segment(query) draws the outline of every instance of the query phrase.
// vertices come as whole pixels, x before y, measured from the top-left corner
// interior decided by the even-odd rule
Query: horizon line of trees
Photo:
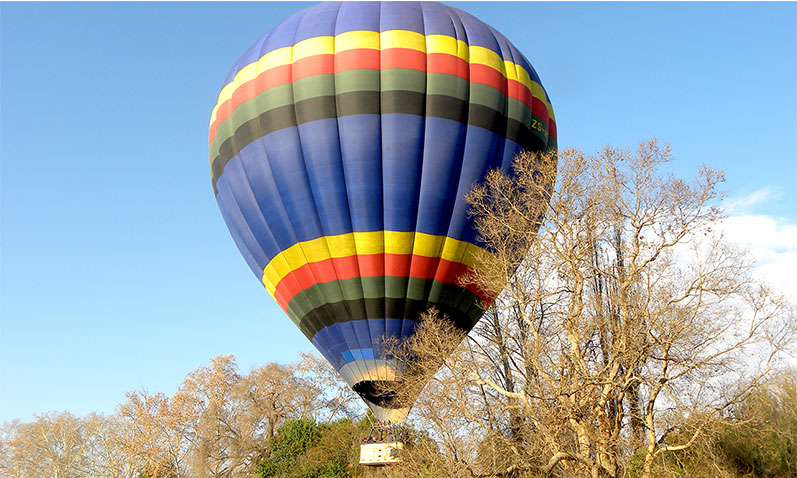
[[[188,373],[173,396],[141,390],[129,391],[115,413],[108,415],[93,413],[80,417],[68,412],[39,414],[30,422],[14,421],[4,423],[0,432],[0,477],[31,478],[103,477],[112,478],[253,477],[261,462],[269,456],[269,443],[287,421],[305,418],[324,423],[355,416],[354,394],[338,383],[333,370],[317,356],[304,355],[295,363],[285,365],[272,363],[241,373],[232,355],[213,358],[210,363]]]
[[[562,467],[515,469],[503,472],[495,470],[513,458],[506,453],[504,440],[511,440],[512,428],[501,430],[498,435],[475,434],[467,446],[477,450],[470,463],[450,453],[451,436],[440,436],[440,428],[454,431],[457,427],[440,424],[428,428],[429,392],[424,392],[422,417],[411,417],[406,428],[410,443],[399,465],[381,470],[367,470],[359,464],[359,445],[374,422],[369,413],[358,413],[354,397],[348,396],[345,403],[329,402],[327,398],[314,403],[319,409],[303,408],[307,403],[291,390],[273,403],[257,394],[250,404],[239,409],[226,381],[204,380],[207,403],[189,413],[177,409],[185,386],[172,397],[131,391],[113,415],[91,413],[81,417],[65,411],[40,413],[31,420],[4,422],[0,428],[0,478],[181,478],[185,477],[314,478],[437,476],[506,477],[526,478],[579,476]],[[673,440],[681,440],[699,425],[705,430],[690,448],[674,451],[654,466],[655,477],[750,477],[773,478],[797,476],[797,371],[788,370],[774,376],[747,397],[708,424],[688,416],[683,429],[674,432]],[[250,387],[256,377],[300,370],[311,362],[313,367],[325,364],[315,358],[302,357],[298,363],[285,366],[269,364],[242,376],[236,373],[234,356],[215,357],[210,364],[189,373],[183,386],[198,376],[233,377],[240,390]],[[641,477],[644,450],[640,449],[630,455],[629,464],[622,477]],[[267,417],[260,404],[276,411]]]

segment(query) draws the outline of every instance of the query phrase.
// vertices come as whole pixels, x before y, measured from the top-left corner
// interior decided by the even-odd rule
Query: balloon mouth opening
[[[406,400],[398,393],[397,388],[401,387],[401,382],[384,380],[367,380],[356,383],[352,388],[357,394],[367,402],[383,408],[392,409],[400,409],[407,408]]]

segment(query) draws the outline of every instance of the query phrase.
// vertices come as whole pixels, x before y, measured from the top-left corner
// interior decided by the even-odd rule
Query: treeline
[[[0,437],[0,475],[4,478],[149,478],[234,477],[339,478],[364,476],[364,468],[358,465],[360,443],[372,425],[371,417],[360,413],[364,407],[355,402],[350,392],[331,397],[329,377],[324,364],[309,356],[290,366],[270,364],[239,375],[233,357],[214,358],[209,366],[190,372],[174,397],[132,391],[113,415],[90,414],[81,418],[67,412],[51,412],[36,416],[33,421],[4,423]],[[690,448],[672,454],[655,466],[655,477],[754,477],[771,478],[797,476],[797,374],[782,374],[715,421]],[[447,476],[456,468],[471,476],[515,477],[572,476],[560,469],[545,472],[530,470],[492,474],[490,463],[494,463],[497,443],[493,437],[476,434],[465,438],[477,452],[468,466],[462,461],[468,457],[449,455],[439,442],[447,437],[432,438],[429,434],[407,426],[409,441],[401,464],[380,471],[384,477],[421,476],[430,477]],[[626,477],[639,476],[640,452],[631,457]]]
[[[301,418],[325,423],[361,413],[361,407],[354,405],[354,395],[340,386],[332,370],[324,363],[312,356],[303,356],[298,363],[286,365],[272,363],[240,374],[233,356],[214,358],[208,366],[203,366],[189,373],[173,396],[139,390],[130,392],[112,415],[91,414],[81,418],[67,412],[39,414],[32,422],[14,421],[3,425],[0,437],[0,477],[39,478],[95,477],[100,478],[187,477],[252,478],[263,460],[271,455],[270,441],[287,421]]]

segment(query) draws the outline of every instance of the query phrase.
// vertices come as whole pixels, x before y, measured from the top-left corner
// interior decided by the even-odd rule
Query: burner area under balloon
[[[404,383],[396,380],[360,380],[351,387],[367,404],[377,422],[389,425],[402,422],[406,417],[409,412],[415,397],[405,393],[400,393]]]
[[[357,383],[353,386],[353,390],[361,396],[365,400],[383,408],[394,409],[403,408],[407,405],[400,403],[396,390],[400,386],[401,382],[393,381],[378,380],[376,381],[362,381]]]

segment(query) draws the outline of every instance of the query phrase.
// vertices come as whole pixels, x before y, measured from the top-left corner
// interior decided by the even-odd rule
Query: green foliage
[[[381,473],[387,478],[401,478],[408,477],[427,478],[450,477],[459,476],[462,466],[461,462],[452,461],[449,457],[443,455],[437,443],[426,431],[422,431],[409,427],[403,427],[405,442],[404,447],[399,455],[400,462],[384,468]]]
[[[150,474],[145,471],[139,473],[136,478],[178,478],[177,472],[173,469],[165,469],[167,470],[162,470],[154,474]]]
[[[319,424],[311,419],[303,418],[286,422],[278,431],[276,436],[270,442],[270,456],[258,465],[257,478],[275,477],[294,478],[343,478],[359,475],[359,446],[370,425],[366,420],[353,421],[347,418],[328,424]]]
[[[654,466],[654,476],[700,478],[730,477],[737,478],[766,478],[797,477],[797,376],[792,373],[753,393],[726,416],[703,428],[699,439],[691,447],[672,453],[665,453]],[[641,466],[644,459],[644,450],[640,449],[628,462],[627,477],[632,478],[641,476]],[[686,443],[694,431],[693,427],[687,427],[668,436],[667,444]]]
[[[259,477],[292,476],[288,473],[294,468],[298,457],[304,454],[306,450],[317,443],[321,437],[321,431],[319,425],[309,418],[301,418],[294,420],[290,420],[280,427],[276,434],[270,441],[271,455],[259,465],[257,472]]]
[[[785,477],[797,477],[797,377],[791,376],[771,387],[758,391],[747,399],[734,413],[734,423],[725,427],[717,445],[720,452],[741,476],[768,478]]]

